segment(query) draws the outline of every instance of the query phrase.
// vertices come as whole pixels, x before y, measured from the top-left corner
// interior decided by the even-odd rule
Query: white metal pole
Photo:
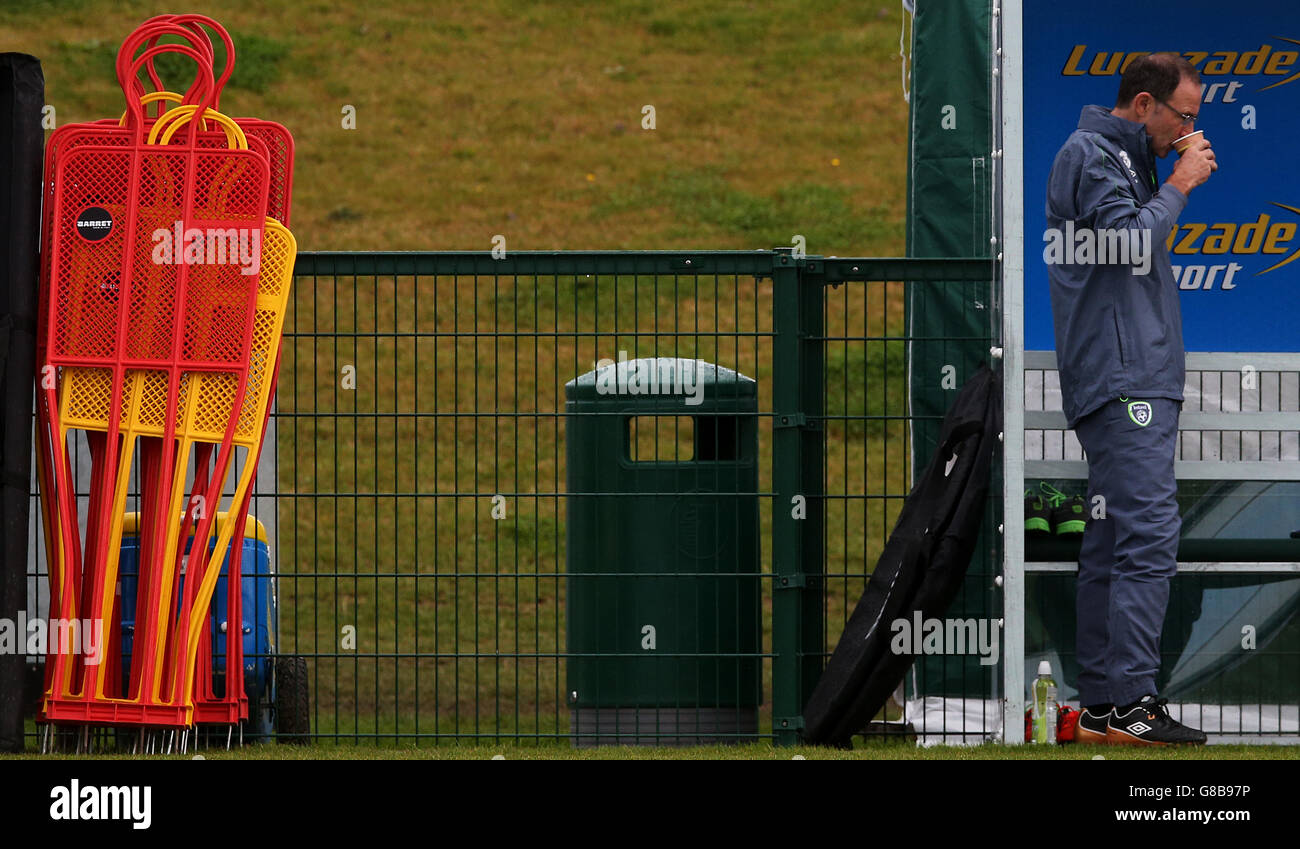
[[[1024,488],[1024,371],[1024,280],[1023,67],[1022,0],[994,0],[994,22],[1000,21],[1002,167],[1001,171],[1002,229],[998,239],[1001,256],[1004,422],[1004,511],[1003,619],[1004,697],[1003,741],[1007,743],[1023,743],[1025,676],[1024,657],[1025,597],[1023,492]]]

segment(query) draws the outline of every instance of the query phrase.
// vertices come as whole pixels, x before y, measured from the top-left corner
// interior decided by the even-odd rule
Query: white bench
[[[1189,353],[1175,469],[1178,480],[1283,482],[1300,480],[1300,355],[1272,353]],[[1024,426],[1024,479],[1088,479],[1087,463],[1076,435],[1065,426],[1054,351],[1026,351],[1024,357],[1025,393]],[[1207,549],[1223,551],[1222,541],[1184,539],[1180,551],[1179,571],[1226,572],[1300,573],[1300,541],[1281,537],[1264,545],[1269,559],[1213,560],[1200,556]],[[1074,571],[1078,565],[1071,561],[1030,559],[1033,549],[1043,547],[1028,541],[1025,568],[1027,572]],[[1297,502],[1293,529],[1300,529],[1300,506]],[[1262,548],[1252,541],[1243,541],[1243,549]]]

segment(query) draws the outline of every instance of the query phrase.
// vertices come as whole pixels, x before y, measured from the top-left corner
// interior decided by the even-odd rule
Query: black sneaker
[[[1117,706],[1109,718],[1106,736],[1111,745],[1163,746],[1185,744],[1205,744],[1208,736],[1202,731],[1185,726],[1173,720],[1164,706],[1169,702],[1166,698],[1157,698],[1149,695],[1123,713]]]
[[[1036,495],[1030,490],[1025,490],[1025,532],[1034,532],[1051,533],[1050,521],[1051,517],[1051,511],[1045,498],[1040,494]]]
[[[1086,503],[1082,496],[1068,496],[1045,482],[1040,482],[1040,490],[1044,493],[1050,507],[1051,522],[1055,535],[1084,533],[1086,525]]]
[[[1077,721],[1074,740],[1078,743],[1104,745],[1108,744],[1108,722],[1114,710],[1112,710],[1097,714],[1092,713],[1089,708],[1084,708]]]

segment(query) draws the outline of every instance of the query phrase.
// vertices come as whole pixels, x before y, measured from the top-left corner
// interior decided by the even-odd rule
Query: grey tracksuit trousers
[[[1112,400],[1078,421],[1074,427],[1089,460],[1089,519],[1080,552],[1077,591],[1077,653],[1081,668],[1077,684],[1082,705],[1128,704],[1156,691],[1156,674],[1159,667],[1159,641],[1173,578],[1181,523],[1176,500],[1174,462],[1181,402],[1162,398],[1124,398]]]

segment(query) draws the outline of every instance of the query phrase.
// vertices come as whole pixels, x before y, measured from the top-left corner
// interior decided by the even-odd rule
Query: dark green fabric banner
[[[915,257],[991,257],[993,249],[993,126],[990,48],[990,4],[987,0],[917,0],[913,28],[908,189],[907,253]],[[935,450],[940,422],[962,385],[982,363],[989,362],[996,324],[991,283],[908,283],[905,319],[909,345],[908,365],[912,426],[913,472],[923,469]],[[917,693],[908,680],[909,695],[991,698],[999,665],[981,665],[979,655],[924,655],[917,661]],[[999,569],[994,497],[961,592],[943,617],[950,619],[998,619],[1001,601],[993,582]],[[1000,493],[1000,472],[995,472],[994,494]]]

